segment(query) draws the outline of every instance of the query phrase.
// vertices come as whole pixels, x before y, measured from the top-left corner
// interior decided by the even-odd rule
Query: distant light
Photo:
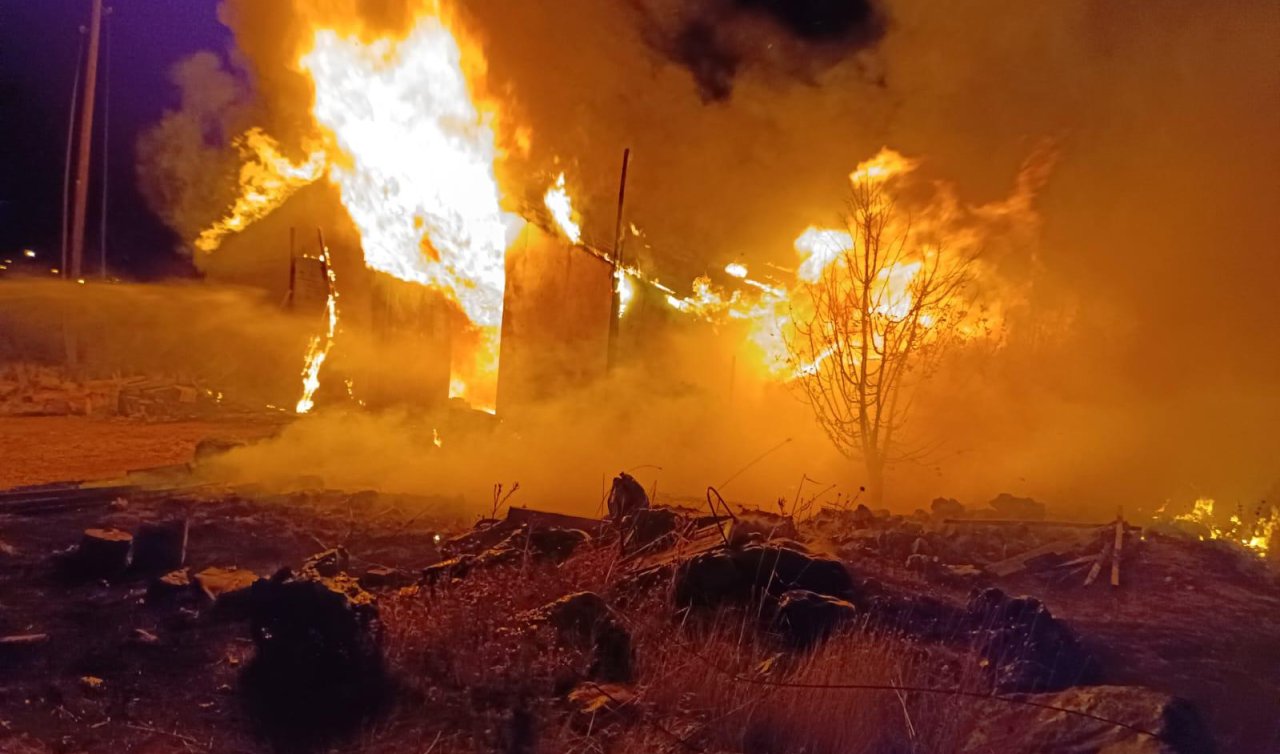
[[[724,269],[725,273],[735,278],[741,279],[746,278],[748,271],[747,267],[740,263],[734,262],[726,265]]]
[[[7,266],[2,264],[0,264],[0,270],[7,270]]]
[[[35,250],[31,249],[24,249],[23,253],[25,257],[30,258],[35,258],[37,254]]]
[[[51,268],[49,273],[56,275],[60,273],[60,270],[57,268]]]
[[[85,280],[84,278],[78,278],[76,282],[81,285],[84,285],[86,281]]]

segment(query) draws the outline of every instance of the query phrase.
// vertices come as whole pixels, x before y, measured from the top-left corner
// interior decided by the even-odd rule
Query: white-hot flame
[[[567,239],[576,244],[581,242],[580,223],[576,220],[570,196],[567,192],[565,174],[560,173],[554,186],[548,189],[544,197],[544,203],[561,231]]]

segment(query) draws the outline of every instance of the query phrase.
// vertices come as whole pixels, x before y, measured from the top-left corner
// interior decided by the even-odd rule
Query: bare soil
[[[74,416],[0,417],[0,489],[62,481],[108,479],[122,476],[129,470],[189,462],[197,443],[206,438],[249,440],[274,434],[280,422],[258,419],[152,422],[124,419],[104,419]]]

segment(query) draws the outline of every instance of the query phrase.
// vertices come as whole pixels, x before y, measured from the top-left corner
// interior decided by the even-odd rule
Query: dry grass
[[[755,754],[867,754],[959,751],[984,703],[957,695],[875,690],[792,688],[776,684],[857,684],[981,690],[982,673],[976,656],[913,643],[872,630],[842,633],[811,653],[795,654],[760,627],[756,616],[743,609],[693,617],[675,615],[664,594],[611,596],[634,638],[637,656],[636,697],[621,714],[601,714],[590,720],[570,715],[563,700],[567,692],[584,679],[591,660],[584,649],[563,646],[550,631],[532,625],[520,615],[571,592],[589,589],[608,594],[605,581],[614,553],[604,549],[561,566],[516,566],[475,574],[463,583],[383,600],[389,661],[403,686],[398,710],[366,732],[361,754],[453,754],[489,752],[636,754],[662,752],[751,752]]]

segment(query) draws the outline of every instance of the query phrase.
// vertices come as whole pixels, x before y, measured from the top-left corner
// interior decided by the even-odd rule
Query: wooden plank
[[[1090,586],[1097,578],[1100,574],[1103,567],[1111,555],[1114,544],[1109,538],[1103,548],[1097,556],[1094,564],[1084,582],[1084,586]]]
[[[1062,555],[1081,548],[1084,544],[1084,539],[1079,532],[1069,537],[1051,542],[1029,551],[986,566],[984,570],[995,576],[1008,576],[1024,570],[1029,560],[1045,555]],[[1097,529],[1092,533],[1097,534],[1104,529]]]

